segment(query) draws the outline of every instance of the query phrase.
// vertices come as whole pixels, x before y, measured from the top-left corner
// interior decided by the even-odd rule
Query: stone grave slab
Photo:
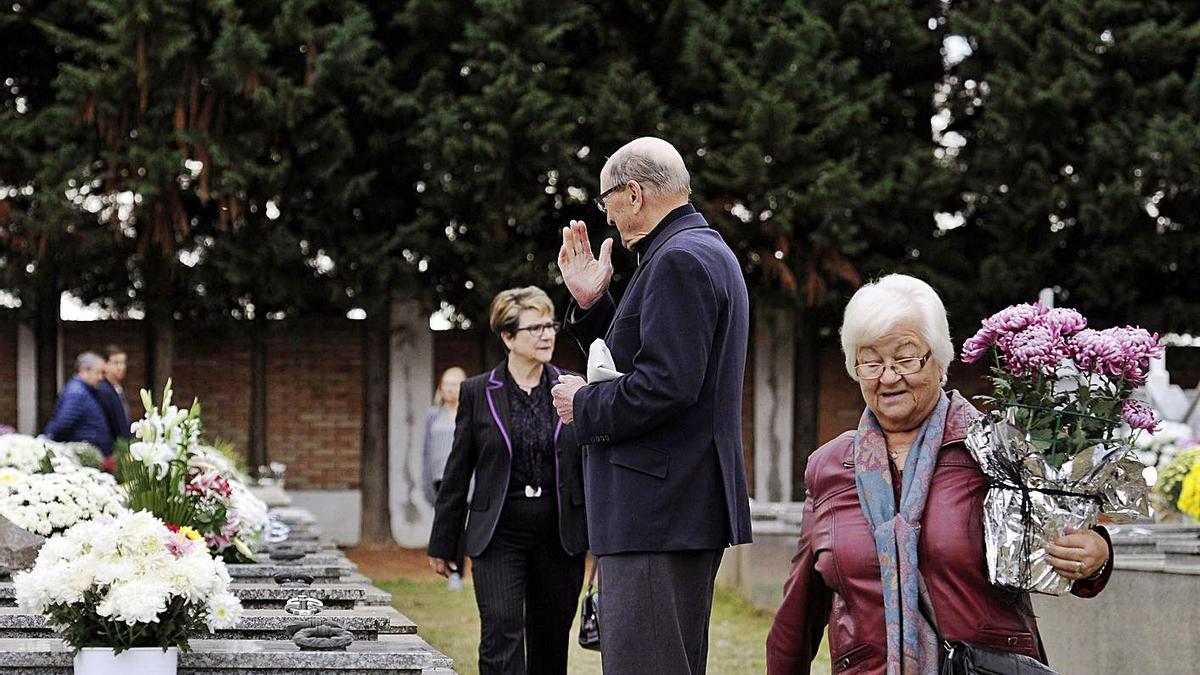
[[[377,639],[380,634],[415,634],[418,628],[412,621],[391,607],[366,607],[344,610],[335,609],[322,611],[317,618],[334,619],[355,635],[356,639],[364,641]],[[215,632],[218,639],[261,639],[265,640],[290,639],[292,634],[286,630],[309,617],[297,616],[278,609],[248,609],[236,626]],[[48,637],[54,633],[46,624],[44,616],[25,613],[16,608],[0,608],[0,638],[35,638]]]
[[[227,569],[233,581],[252,581],[259,583],[273,578],[276,574],[285,573],[297,573],[312,576],[315,582],[341,579],[355,573],[357,569],[350,564],[304,565],[292,565],[272,563],[250,563],[246,564],[227,564]]]
[[[192,640],[192,652],[180,654],[179,675],[318,675],[324,673],[337,673],[341,675],[408,675],[440,673],[452,673],[453,661],[415,635],[393,635],[377,641],[352,643],[345,651],[333,652],[302,651],[289,641],[239,640]],[[0,673],[21,673],[25,675],[69,675],[73,672],[71,652],[59,639],[0,639]]]

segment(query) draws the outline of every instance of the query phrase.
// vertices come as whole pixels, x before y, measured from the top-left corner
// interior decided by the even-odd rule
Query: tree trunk
[[[172,262],[155,250],[145,257],[143,266],[146,288],[146,308],[147,350],[146,385],[157,401],[167,381],[172,376],[175,346],[174,291],[171,269]]]
[[[250,417],[248,461],[252,475],[258,476],[259,467],[267,465],[269,460],[267,449],[267,361],[268,357],[266,344],[267,332],[266,318],[260,313],[250,322],[251,342],[250,369],[251,373],[250,392]]]
[[[803,478],[809,456],[816,450],[818,437],[818,413],[820,401],[820,367],[819,322],[814,308],[801,307],[796,309],[796,348],[794,366],[795,387],[794,394],[795,417],[793,443],[794,455],[792,477],[793,484],[792,499],[800,502],[807,496]]]
[[[152,392],[156,403],[166,383],[172,376],[175,345],[175,324],[173,314],[169,306],[147,311],[146,321],[147,337],[147,351],[146,386]]]
[[[364,390],[363,427],[360,466],[362,501],[361,543],[366,546],[389,546],[395,542],[392,537],[389,498],[389,427],[388,423],[391,326],[391,306],[386,296],[371,309],[364,323],[363,346]]]
[[[33,328],[35,339],[36,404],[36,432],[40,433],[46,426],[53,414],[59,389],[58,374],[58,344],[60,309],[60,294],[55,273],[50,260],[43,260],[35,292],[33,304]]]

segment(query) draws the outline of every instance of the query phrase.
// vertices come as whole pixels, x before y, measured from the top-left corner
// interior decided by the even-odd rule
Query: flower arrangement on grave
[[[85,442],[75,442],[61,443],[43,439],[47,452],[60,460],[63,465],[101,469],[104,465],[105,458],[99,449],[95,446]]]
[[[1161,473],[1172,461],[1177,453],[1181,450],[1200,444],[1200,438],[1187,424],[1163,420],[1156,430],[1140,434],[1136,439],[1134,444],[1140,460],[1149,467],[1155,467],[1157,472]]]
[[[47,453],[46,443],[41,439],[22,434],[11,433],[0,435],[0,467],[9,467],[25,473],[30,473],[39,470]]]
[[[143,390],[140,395],[147,414],[132,426],[134,440],[118,459],[119,471],[129,493],[129,509],[146,510],[170,525],[191,528],[200,533],[213,553],[231,560],[253,561],[253,553],[242,536],[262,536],[246,526],[238,508],[246,500],[236,498],[235,478],[224,474],[201,443],[202,427],[198,400],[187,410],[172,405],[172,388],[169,380],[157,407],[148,391]]]
[[[210,556],[198,532],[185,527],[173,530],[148,512],[128,512],[116,517],[78,523],[46,542],[31,570],[16,574],[13,581],[18,605],[24,611],[48,616],[48,623],[77,654],[84,647],[110,647],[117,653],[136,647],[179,648],[187,652],[189,637],[235,625],[243,612],[239,600],[229,592],[230,578],[223,562]]]
[[[1196,520],[1200,520],[1200,441],[1195,441],[1188,447],[1183,447],[1175,451],[1171,460],[1160,470],[1153,489],[1153,503],[1156,511],[1168,514],[1184,514]]]
[[[0,468],[12,468],[25,473],[45,473],[61,470],[72,470],[79,467],[101,468],[103,457],[98,448],[86,442],[56,442],[43,437],[35,437],[22,434],[12,433],[0,435]],[[46,464],[48,458],[52,463]]]
[[[1153,410],[1132,395],[1147,379],[1150,359],[1161,356],[1164,348],[1156,334],[1131,326],[1095,330],[1087,327],[1087,319],[1074,309],[1022,304],[1009,307],[984,320],[981,329],[963,345],[963,361],[975,362],[992,353],[993,396],[980,398],[994,410],[975,421],[965,443],[991,482],[984,504],[984,533],[990,582],[1003,587],[1059,595],[1070,589],[1072,582],[1055,573],[1046,561],[1044,545],[1069,529],[1085,529],[1097,524],[1101,514],[1118,523],[1149,514],[1148,489],[1128,431],[1153,430],[1159,422]]]
[[[79,522],[123,513],[125,495],[112,476],[92,468],[72,468],[60,472],[26,473],[10,468],[0,469],[0,514],[24,530],[43,536],[49,536],[63,531]]]

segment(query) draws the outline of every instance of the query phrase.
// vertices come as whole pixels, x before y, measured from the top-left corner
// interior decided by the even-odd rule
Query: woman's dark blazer
[[[462,382],[453,444],[436,500],[434,521],[427,553],[432,557],[455,560],[460,538],[465,536],[465,554],[472,557],[481,555],[491,541],[508,491],[512,460],[507,381],[503,369],[508,366],[506,360],[489,371]],[[554,441],[556,468],[555,495],[558,507],[560,540],[564,551],[570,554],[584,553],[588,546],[581,455],[574,428],[556,419]],[[562,370],[547,363],[551,386],[557,383]],[[474,493],[468,505],[468,490],[473,477],[475,481]]]

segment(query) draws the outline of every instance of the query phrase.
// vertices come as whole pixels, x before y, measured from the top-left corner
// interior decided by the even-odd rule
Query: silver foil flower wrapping
[[[1142,473],[1144,466],[1129,446],[1120,442],[1099,444],[1078,453],[1056,469],[1047,459],[1045,451],[1035,446],[1005,413],[978,417],[968,433],[966,445],[991,483],[983,504],[984,536],[989,579],[996,586],[1060,596],[1070,590],[1073,582],[1057,574],[1046,560],[1045,542],[1051,542],[1068,529],[1085,529],[1097,524],[1100,513],[1121,524],[1149,515],[1149,490]]]

